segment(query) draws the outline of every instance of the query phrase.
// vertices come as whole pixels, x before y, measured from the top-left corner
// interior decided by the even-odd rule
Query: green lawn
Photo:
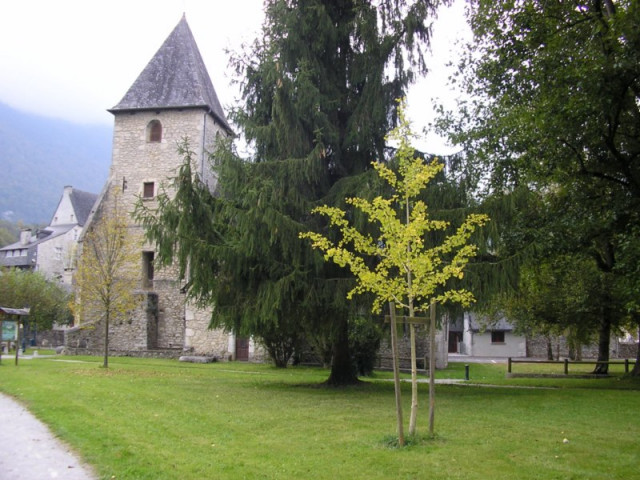
[[[276,369],[266,365],[227,363],[201,365],[149,359],[111,358],[109,370],[100,369],[100,357],[55,357],[21,361],[18,367],[5,360],[0,367],[0,390],[17,398],[82,455],[104,479],[391,479],[638,479],[640,440],[640,382],[619,377],[606,380],[551,379],[505,379],[506,365],[470,365],[471,383],[498,386],[437,385],[436,392],[436,437],[399,450],[386,446],[395,429],[393,384],[387,371],[357,387],[331,390],[320,386],[329,372],[312,368]],[[427,383],[421,386],[420,427],[427,431]],[[438,372],[438,377],[464,378],[464,365],[452,364],[449,370]],[[405,417],[409,410],[410,385],[404,384]]]

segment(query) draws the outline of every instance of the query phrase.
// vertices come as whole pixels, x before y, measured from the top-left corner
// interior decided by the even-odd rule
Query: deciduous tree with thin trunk
[[[310,239],[313,247],[324,252],[325,258],[342,267],[348,267],[356,278],[356,286],[348,294],[348,299],[357,294],[370,293],[374,294],[373,311],[378,313],[387,302],[404,309],[410,318],[414,318],[416,313],[427,311],[432,301],[440,302],[453,301],[467,306],[475,299],[470,291],[454,288],[450,281],[464,277],[463,271],[470,258],[476,254],[476,246],[467,243],[474,230],[488,222],[488,216],[481,214],[470,214],[461,225],[438,244],[428,245],[426,237],[429,232],[449,230],[449,222],[430,218],[427,205],[418,198],[421,192],[444,167],[436,161],[429,163],[420,158],[414,158],[414,151],[409,142],[412,135],[402,105],[399,111],[400,125],[389,134],[389,140],[399,144],[392,166],[379,162],[373,165],[377,173],[394,191],[387,199],[379,196],[371,201],[356,197],[347,199],[346,203],[363,213],[379,234],[375,235],[363,233],[349,221],[350,214],[336,207],[322,206],[313,210],[329,218],[330,226],[337,228],[342,236],[336,241],[316,232],[304,232],[300,237]],[[417,413],[418,403],[415,324],[410,322],[412,395],[409,434],[414,436],[417,431]]]
[[[27,323],[41,331],[51,329],[54,324],[70,324],[72,316],[69,306],[70,294],[57,282],[48,280],[41,272],[28,271],[8,268],[0,270],[0,305],[12,308],[22,308],[29,307],[30,311]]]
[[[556,205],[550,222],[534,225],[510,232],[511,238],[538,235],[534,243],[556,242],[553,248],[558,254],[580,253],[591,258],[603,275],[629,275],[618,264],[621,259],[620,244],[630,240],[637,243],[640,205],[640,63],[640,11],[636,1],[590,0],[572,2],[525,0],[516,2],[499,0],[476,0],[468,2],[469,20],[474,36],[460,62],[456,80],[469,95],[441,126],[468,154],[469,163],[482,179],[493,198],[507,198],[505,194],[525,188],[538,192],[546,203]],[[598,361],[606,362],[609,358],[609,336],[624,319],[614,311],[619,306],[608,300],[600,308]],[[601,363],[594,373],[607,373],[607,363]],[[549,256],[545,251],[541,256],[543,260]]]
[[[104,330],[104,356],[103,367],[108,369],[109,345],[109,326],[114,321],[127,318],[137,304],[135,292],[141,282],[141,258],[134,239],[128,228],[129,219],[127,214],[123,211],[118,194],[110,193],[114,197],[102,207],[83,238],[81,252],[75,277],[76,293],[76,302],[74,307],[78,324],[103,322]]]

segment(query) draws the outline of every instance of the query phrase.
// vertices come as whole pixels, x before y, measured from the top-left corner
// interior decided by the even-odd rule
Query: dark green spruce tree
[[[346,294],[353,282],[348,272],[323,261],[320,255],[298,238],[298,232],[323,230],[322,220],[310,215],[311,208],[321,204],[338,205],[347,196],[362,196],[375,187],[370,162],[384,161],[385,135],[395,125],[397,102],[417,75],[427,72],[423,54],[429,42],[429,25],[439,0],[339,0],[270,0],[265,2],[265,19],[261,36],[233,61],[244,102],[230,116],[256,153],[250,160],[238,158],[231,147],[221,148],[212,156],[219,176],[215,196],[208,193],[190,169],[188,147],[184,166],[172,184],[177,194],[160,196],[158,211],[151,212],[139,207],[137,217],[145,224],[149,238],[157,244],[161,262],[178,261],[192,299],[215,307],[212,324],[259,337],[282,365],[306,334],[323,335],[331,347],[331,371],[327,384],[344,385],[358,381],[349,347],[349,322],[368,308],[346,301]]]

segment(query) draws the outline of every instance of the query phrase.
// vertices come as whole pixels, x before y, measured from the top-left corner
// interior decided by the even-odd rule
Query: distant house
[[[49,225],[34,232],[30,229],[25,229],[21,232],[19,242],[0,248],[0,266],[39,271],[48,278],[58,280],[64,284],[71,285],[72,274],[75,263],[75,255],[78,238],[97,198],[97,195],[75,189],[70,186],[65,186],[61,198]]]
[[[483,321],[472,312],[465,312],[463,317],[449,326],[448,353],[482,357],[523,357],[527,355],[527,337],[515,333],[513,325],[503,318],[495,322]]]

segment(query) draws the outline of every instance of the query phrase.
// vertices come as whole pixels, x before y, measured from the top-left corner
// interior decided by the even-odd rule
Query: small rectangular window
[[[503,331],[492,331],[491,334],[491,343],[494,344],[504,344],[505,342],[505,332]]]
[[[143,198],[153,198],[155,193],[155,183],[153,182],[144,182],[143,187]]]

